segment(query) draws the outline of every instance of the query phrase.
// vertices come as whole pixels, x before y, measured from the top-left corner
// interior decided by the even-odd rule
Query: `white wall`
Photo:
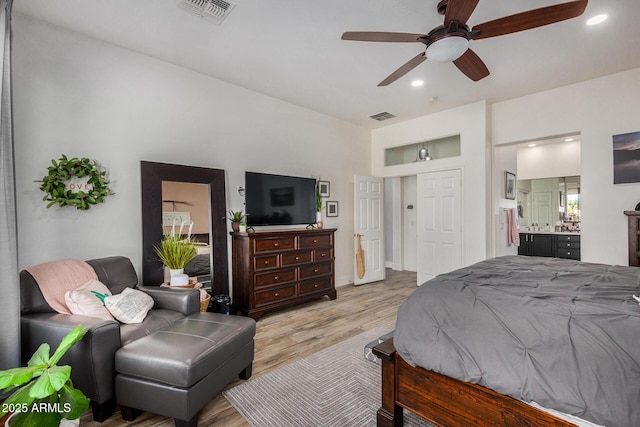
[[[491,197],[490,178],[490,164],[488,136],[489,129],[488,108],[486,102],[479,102],[454,109],[425,116],[373,130],[371,154],[373,175],[385,177],[410,176],[426,172],[461,168],[463,176],[462,202],[463,216],[463,264],[468,265],[486,258],[491,250],[491,228],[492,224],[489,220],[489,209]],[[412,143],[440,138],[459,134],[461,138],[461,156],[422,162],[409,163],[387,167],[384,166],[384,149],[406,145]]]
[[[581,173],[582,223],[581,252],[583,261],[599,262],[624,265],[628,265],[627,236],[627,218],[622,211],[632,210],[640,200],[640,183],[613,185],[613,172],[612,135],[640,131],[640,68],[536,94],[498,103],[492,105],[492,140],[495,145],[519,141],[542,139],[546,136],[581,133]]]
[[[568,176],[579,176],[581,173],[581,145],[580,141],[556,143],[532,147],[522,148],[517,151],[517,180],[559,177]]]
[[[417,272],[418,269],[417,262],[417,175],[402,177],[402,199],[401,208],[403,228],[403,270],[408,271]],[[411,204],[412,209],[408,209]]]
[[[517,200],[506,199],[505,172],[516,173],[517,153],[518,149],[514,146],[506,146],[504,147],[499,147],[495,150],[493,184],[494,203],[492,205],[492,214],[493,220],[496,225],[494,228],[494,256],[517,255],[518,246],[509,245],[508,240],[509,225],[507,209],[517,208]]]
[[[131,257],[137,272],[141,271],[140,161],[145,160],[219,168],[227,171],[227,208],[242,209],[243,199],[237,194],[236,187],[243,184],[245,170],[303,176],[320,176],[331,183],[331,200],[340,201],[339,218],[324,219],[327,227],[336,226],[336,283],[343,284],[353,280],[353,174],[370,175],[370,134],[368,130],[182,68],[16,14],[13,20],[14,43],[13,58],[15,147],[18,213],[19,263],[21,268],[36,263],[67,257],[85,259],[119,254]],[[36,181],[45,175],[48,164],[63,155],[93,158],[108,169],[114,196],[86,212],[79,212],[72,208],[46,208]]]

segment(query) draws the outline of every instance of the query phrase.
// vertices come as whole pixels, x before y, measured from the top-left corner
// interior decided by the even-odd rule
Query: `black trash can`
[[[230,311],[231,301],[229,296],[224,294],[219,294],[212,297],[211,308],[213,312],[218,313],[229,315]]]

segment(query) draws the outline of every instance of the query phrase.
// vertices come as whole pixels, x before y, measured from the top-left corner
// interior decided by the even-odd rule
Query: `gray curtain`
[[[0,206],[0,370],[20,366],[20,329],[17,232],[14,151],[12,125],[11,66],[11,14],[12,0],[0,0],[0,59],[2,60],[0,82]]]

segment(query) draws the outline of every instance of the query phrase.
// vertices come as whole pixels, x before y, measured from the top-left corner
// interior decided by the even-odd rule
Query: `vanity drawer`
[[[331,273],[332,271],[332,266],[331,262],[324,262],[320,263],[316,263],[300,267],[300,280],[305,279],[313,277]]]
[[[300,287],[299,291],[300,295],[303,295],[325,290],[332,288],[331,283],[331,277],[322,277],[324,278],[307,280],[300,282]]]
[[[560,249],[559,247],[557,256],[560,258],[579,260],[580,260],[580,249]]]
[[[261,270],[274,268],[278,267],[278,254],[263,256],[254,258],[254,270],[257,271]]]
[[[284,286],[272,289],[255,292],[255,305],[258,306],[279,302],[284,300],[291,299],[296,297],[296,287],[295,283],[290,285]]]
[[[282,253],[282,265],[285,266],[311,262],[311,251],[296,251],[294,252]]]
[[[568,241],[564,240],[562,241],[558,241],[558,249],[559,251],[565,249],[579,249],[580,247],[580,242],[578,241]]]
[[[558,242],[564,242],[562,243],[570,242],[574,242],[580,243],[580,235],[571,235],[559,234],[561,235],[557,235]]]
[[[289,269],[287,270],[280,270],[271,272],[267,272],[255,274],[255,287],[262,287],[275,284],[288,282],[295,280],[295,269]]]
[[[331,236],[324,234],[321,235],[300,236],[299,245],[300,248],[311,248],[320,247],[331,246]]]
[[[254,252],[258,253],[267,251],[282,250],[295,249],[295,237],[293,236],[288,237],[268,238],[258,238],[254,240]]]

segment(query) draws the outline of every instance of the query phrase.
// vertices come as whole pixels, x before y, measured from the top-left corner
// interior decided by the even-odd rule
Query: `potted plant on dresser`
[[[228,210],[227,212],[229,216],[225,217],[231,222],[232,229],[234,232],[238,232],[240,228],[240,224],[242,223],[246,216],[246,214],[244,214],[242,210],[238,211]]]
[[[51,358],[50,355],[50,346],[46,343],[41,344],[29,361],[27,366],[0,371],[0,389],[4,393],[14,391],[2,404],[0,410],[0,418],[11,412],[13,413],[6,422],[6,426],[10,427],[53,426],[77,426],[79,422],[79,417],[88,409],[90,401],[80,390],[74,388],[70,378],[71,366],[57,366],[58,362],[71,347],[81,340],[87,331],[82,325],[78,325],[65,336]]]

